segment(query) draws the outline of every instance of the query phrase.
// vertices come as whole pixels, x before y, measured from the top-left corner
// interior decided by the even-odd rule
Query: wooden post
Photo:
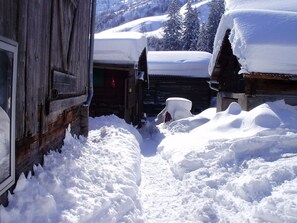
[[[82,133],[79,133],[85,137],[88,137],[88,132],[89,126],[88,126],[89,110],[89,106],[82,105],[81,107],[80,120],[80,130],[81,128],[80,132]]]

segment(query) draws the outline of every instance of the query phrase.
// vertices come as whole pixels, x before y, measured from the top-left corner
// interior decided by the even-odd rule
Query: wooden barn
[[[164,108],[167,98],[174,97],[180,97],[188,99],[192,101],[192,108],[191,112],[195,114],[199,113],[205,109],[210,107],[211,96],[211,92],[208,85],[209,77],[208,68],[211,54],[206,52],[192,51],[148,51],[148,64],[149,84],[149,88],[145,89],[144,104],[144,110],[149,115],[156,115]]]
[[[297,105],[297,42],[296,34],[297,20],[297,12],[290,12],[273,8],[275,11],[270,11],[252,8],[250,9],[245,8],[245,10],[229,10],[223,16],[218,29],[215,40],[213,56],[211,60],[210,67],[211,76],[210,87],[217,92],[217,111],[225,110],[231,102],[238,102],[244,110],[249,110],[267,101],[284,100],[289,104],[293,105]],[[281,8],[284,9],[287,5],[281,1]],[[269,9],[269,3],[267,3],[267,9]]]
[[[7,193],[9,189],[13,190],[14,185],[21,173],[27,173],[32,170],[35,164],[42,164],[44,155],[52,149],[61,149],[67,127],[71,124],[71,132],[77,135],[87,134],[88,111],[87,100],[90,100],[92,86],[89,81],[90,62],[92,54],[92,40],[88,37],[92,35],[92,27],[96,4],[94,0],[50,0],[46,1],[40,0],[0,0],[0,69],[1,73],[0,80],[0,117],[1,121],[0,136],[0,203],[7,205]]]
[[[94,47],[94,66],[93,70],[94,74],[94,94],[90,109],[90,116],[96,116],[115,114],[129,123],[138,124],[143,113],[143,89],[147,82],[147,41],[143,34],[131,32],[123,32],[119,33],[103,33],[95,34]]]

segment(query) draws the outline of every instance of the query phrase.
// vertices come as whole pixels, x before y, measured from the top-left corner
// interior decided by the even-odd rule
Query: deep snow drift
[[[226,111],[216,113],[214,108],[209,109],[196,116],[156,126],[150,122],[138,131],[115,116],[102,117],[94,119],[90,118],[91,129],[89,138],[75,139],[68,132],[61,153],[53,152],[45,157],[45,164],[35,168],[35,175],[27,178],[23,176],[19,179],[15,193],[9,197],[10,202],[8,208],[0,207],[0,222],[7,222],[297,222],[297,108],[288,105],[281,101],[263,104],[248,112],[242,111],[238,104],[232,103]]]

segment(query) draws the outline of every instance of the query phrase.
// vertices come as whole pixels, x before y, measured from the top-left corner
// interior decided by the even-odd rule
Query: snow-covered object
[[[94,58],[94,62],[106,63],[129,64],[138,64],[139,58],[144,49],[147,47],[147,41],[146,37],[142,34],[137,32],[120,32],[116,33],[99,33],[95,34],[94,38],[94,52],[93,56]]]
[[[192,115],[191,111],[192,105],[192,101],[189,100],[184,98],[175,97],[171,97],[166,100],[166,105],[164,109],[159,113],[155,121],[156,124],[159,124],[164,122],[165,120],[166,122],[166,113],[168,112],[170,115],[170,120],[167,121],[172,121],[179,120],[185,118],[191,117]]]
[[[149,75],[166,75],[179,76],[194,77],[198,77],[202,78],[209,77],[208,70],[209,62],[211,57],[211,53],[200,51],[148,51],[148,71]]]
[[[259,1],[252,1],[229,1],[227,5],[231,10],[227,11],[223,16],[219,25],[214,44],[213,56],[210,63],[209,70],[210,74],[212,74],[226,31],[231,30],[229,38],[234,55],[238,58],[239,62],[244,70],[248,72],[268,73],[291,74],[297,74],[297,63],[295,58],[297,57],[297,8],[295,0],[295,7],[292,7],[294,12],[286,11],[291,6],[281,1],[264,1],[260,2],[259,7],[254,3]],[[267,9],[262,9],[266,5]],[[266,10],[270,8],[271,6],[271,10]],[[243,9],[240,7],[246,7]]]

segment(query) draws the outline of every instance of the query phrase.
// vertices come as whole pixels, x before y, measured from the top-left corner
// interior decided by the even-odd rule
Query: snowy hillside
[[[150,16],[161,15],[166,14],[170,0],[161,0],[163,1],[155,0],[103,0],[101,1],[97,1],[97,15],[96,28],[97,32],[105,30],[137,19],[146,17]],[[183,4],[187,1],[185,0],[180,0],[180,3]]]
[[[162,4],[158,1],[143,1],[151,3],[147,3],[146,7],[138,7],[131,8],[127,7],[127,9],[120,12],[115,13],[116,19],[111,23],[107,23],[103,29],[106,29],[106,32],[125,32],[129,31],[146,33],[144,34],[149,37],[153,36],[158,38],[162,38],[164,24],[168,19],[167,8],[170,1],[162,1]],[[208,18],[209,12],[209,3],[212,0],[197,0],[192,3],[193,8],[196,8],[199,14],[199,18],[201,23],[206,23]],[[180,10],[181,15],[184,16],[186,11],[186,5],[183,5]],[[97,11],[97,15],[101,16],[101,20],[105,20],[105,13]],[[121,21],[126,21],[126,23],[119,25],[119,16]],[[155,10],[157,6],[165,10]],[[138,10],[137,11],[136,15],[132,16],[134,10]],[[101,31],[99,30],[100,24],[98,22],[97,31]],[[121,7],[126,8],[126,5]],[[181,1],[184,3],[187,1]],[[138,19],[132,19],[138,17]],[[165,5],[161,7],[160,5]]]

